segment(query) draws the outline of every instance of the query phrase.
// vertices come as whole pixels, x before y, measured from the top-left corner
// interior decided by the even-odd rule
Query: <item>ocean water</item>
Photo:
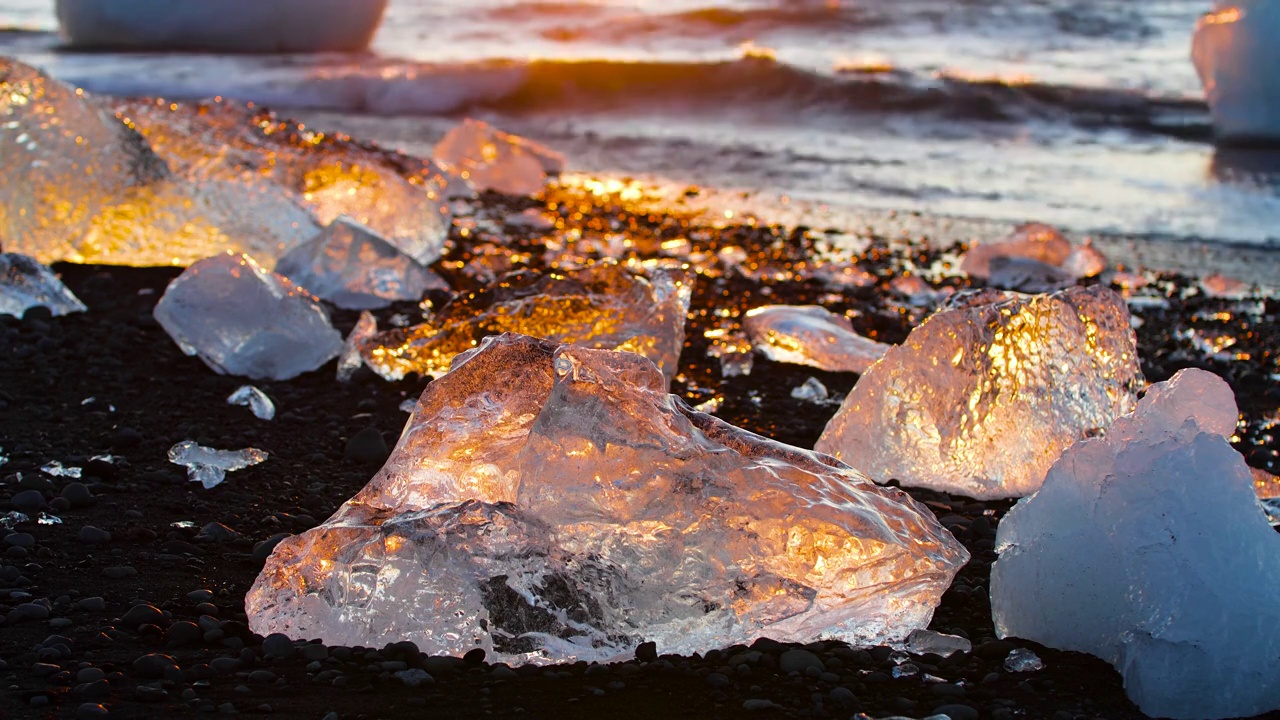
[[[278,108],[357,114],[383,118],[413,147],[436,137],[445,120],[471,115],[532,135],[566,151],[573,170],[761,193],[817,206],[900,209],[995,220],[1040,220],[1078,231],[1264,245],[1280,242],[1280,152],[1261,150],[1217,150],[1188,52],[1193,25],[1209,0],[586,0],[393,0],[369,55],[243,57],[210,55],[73,53],[59,50],[51,0],[0,0],[0,49],[94,92],[183,98],[217,95],[251,100]],[[298,17],[295,22],[324,22],[323,17]]]

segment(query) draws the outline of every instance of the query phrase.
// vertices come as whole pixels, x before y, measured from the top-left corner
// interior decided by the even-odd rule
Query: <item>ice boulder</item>
[[[427,322],[413,327],[386,331],[362,343],[362,353],[366,363],[385,379],[398,380],[410,372],[439,375],[447,371],[456,355],[474,348],[486,336],[512,332],[596,348],[634,351],[652,359],[669,378],[676,372],[685,336],[684,327],[696,274],[688,267],[674,262],[645,269],[626,266],[612,261],[603,261],[572,271],[545,273],[524,271],[508,274],[481,291],[457,296]]]
[[[316,299],[287,279],[262,268],[248,256],[225,253],[194,263],[170,284],[153,311],[156,319],[186,355],[197,355],[216,372],[259,379],[285,380],[316,369],[338,355],[343,340]]]
[[[432,158],[465,177],[477,190],[488,190],[515,195],[532,195],[542,191],[547,175],[561,173],[565,160],[557,153],[529,140],[500,131],[481,121],[468,119],[449,131],[435,147]]]
[[[904,343],[891,349],[860,378],[820,437],[815,449],[831,454],[881,482],[896,478],[904,485],[925,487],[982,499],[1017,497],[1035,492],[1058,455],[1072,443],[1105,429],[1116,418],[1131,410],[1144,384],[1125,300],[1108,288],[1072,288],[1055,294],[1031,296],[992,290],[961,294],[913,330]]]
[[[275,272],[285,276],[317,296],[345,309],[362,310],[386,307],[396,301],[417,301],[430,289],[448,290],[448,284],[436,274],[396,248],[368,228],[347,217],[340,217],[316,237],[285,254],[276,264]]]
[[[882,356],[889,346],[856,334],[848,317],[833,313],[822,306],[805,306],[765,306],[750,310],[745,314],[744,325],[755,348],[773,361],[806,365],[829,371],[862,373]]]
[[[391,457],[371,482],[321,526],[281,542],[245,598],[251,630],[372,648],[407,639],[426,653],[462,654],[476,647],[504,662],[605,660],[631,654],[641,641],[655,641],[662,652],[687,653],[761,638],[803,642],[826,636],[860,643],[899,639],[928,624],[935,605],[969,555],[924,507],[899,490],[879,487],[834,459],[765,439],[690,409],[666,390],[666,381],[652,361],[632,353],[603,351],[508,334],[487,338],[424,391]]]
[[[102,101],[67,86],[15,60],[0,58],[0,167],[0,232],[12,249],[48,263],[59,260],[142,265],[186,264],[229,248],[273,257],[319,231],[311,215],[284,189],[274,185],[212,178],[195,182],[177,175],[130,124],[116,117]]]
[[[73,294],[49,268],[28,256],[15,253],[2,253],[0,257],[0,313],[21,318],[28,309],[40,306],[47,307],[54,317],[87,310],[86,306]]]
[[[1280,49],[1274,41],[1280,28],[1280,7],[1270,0],[1238,0],[1234,2],[1216,2],[1213,11],[1203,15],[1197,22],[1192,42],[1192,59],[1201,81],[1213,120],[1216,139],[1228,143],[1245,143],[1253,141],[1274,141],[1280,138],[1280,85],[1268,70],[1280,63]]]
[[[388,0],[219,0],[215,2],[175,2],[168,0],[57,0],[55,5],[61,34],[72,47],[94,49],[271,53],[352,52],[366,50],[380,22]]]
[[[1107,267],[1106,258],[1088,241],[1076,246],[1054,227],[1041,223],[1028,223],[1019,226],[1007,237],[997,242],[976,244],[961,257],[961,270],[971,276],[985,280],[991,285],[1005,289],[1031,291],[1037,286],[1056,290],[1078,278],[1097,276]]]
[[[1248,466],[1226,437],[1235,429],[1235,404],[1230,387],[1212,373],[1191,369],[1151,389],[1132,414],[1118,419],[1104,437],[1085,440],[1069,448],[1052,468],[1039,492],[1016,505],[1000,523],[990,588],[993,617],[998,634],[1030,639],[1051,647],[1091,653],[1113,664],[1124,678],[1126,692],[1144,713],[1153,717],[1218,718],[1257,715],[1280,707],[1280,610],[1275,599],[1280,590],[1280,541],[1255,498]]]

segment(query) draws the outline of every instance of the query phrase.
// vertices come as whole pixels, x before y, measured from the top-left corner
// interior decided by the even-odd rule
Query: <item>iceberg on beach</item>
[[[1236,407],[1230,386],[1212,373],[1190,368],[1151,388],[1132,414],[1116,420],[1104,437],[1085,440],[1069,448],[1054,465],[1039,492],[1017,504],[999,523],[990,587],[992,614],[998,634],[1029,639],[1057,649],[1089,652],[1111,663],[1122,674],[1127,694],[1147,716],[1196,719],[1253,716],[1280,708],[1280,609],[1274,600],[1280,591],[1280,540],[1257,502],[1246,462],[1227,440],[1236,427]]]
[[[743,324],[757,350],[775,362],[802,364],[833,372],[849,372],[862,373],[883,355],[889,346],[856,334],[849,318],[831,312],[822,306],[764,306],[747,311]]]
[[[317,368],[340,354],[342,339],[318,301],[284,277],[265,270],[247,256],[227,252],[195,263],[170,283],[154,310],[154,317],[186,355],[197,355],[216,372],[258,379],[286,380]]]
[[[1074,442],[1102,431],[1134,406],[1137,392],[1145,387],[1126,301],[1109,289],[1097,286],[1034,296],[991,290],[961,294],[913,330],[903,344],[894,346],[860,378],[822,434],[814,449],[834,456],[883,483],[895,478],[907,486],[923,487],[983,499],[1019,497],[1036,491],[1059,454]]]
[[[670,379],[676,372],[685,337],[685,323],[696,275],[690,268],[675,262],[650,268],[635,268],[604,260],[576,270],[543,273],[522,271],[506,275],[480,291],[457,296],[423,324],[376,334],[362,344],[362,354],[369,367],[388,380],[397,380],[412,372],[440,375],[447,371],[456,356],[477,346],[485,336],[512,332],[595,348],[625,350],[648,356]]]
[[[1042,223],[1027,223],[1016,227],[1008,237],[995,242],[974,244],[962,257],[960,269],[970,276],[986,280],[992,285],[1003,289],[1033,292],[1062,289],[1062,284],[1077,278],[1096,276],[1107,268],[1106,258],[1088,241],[1076,246],[1056,228]],[[1045,290],[1019,287],[1023,284],[1043,286]]]
[[[1274,142],[1280,140],[1280,85],[1271,69],[1280,64],[1280,46],[1275,42],[1280,31],[1280,6],[1271,0],[1237,0],[1233,2],[1217,0],[1212,11],[1203,15],[1197,22],[1192,42],[1192,59],[1201,81],[1213,120],[1216,139],[1222,143]]]
[[[388,0],[218,0],[214,3],[184,0],[56,0],[56,11],[62,36],[72,47],[94,49],[275,53],[354,52],[367,49],[381,21]]]
[[[49,267],[41,264],[31,257],[15,253],[2,253],[0,257],[0,313],[21,318],[28,309],[35,307],[47,307],[54,316],[86,311],[87,307],[68,289]]]
[[[900,490],[880,487],[834,459],[765,439],[693,410],[666,392],[666,380],[651,361],[633,353],[596,350],[508,334],[486,338],[425,389],[391,457],[369,484],[319,527],[280,542],[245,599],[251,631],[367,648],[408,640],[425,653],[459,655],[478,647],[502,663],[604,661],[631,654],[642,641],[655,641],[660,651],[686,654],[763,637],[803,643],[826,636],[856,643],[895,642],[928,625],[936,604],[969,554],[927,509]]]
[[[542,191],[547,177],[563,171],[564,160],[561,155],[530,140],[503,132],[482,121],[467,119],[462,123],[450,130],[435,147],[432,158],[467,179],[479,191],[489,190],[514,195],[532,195]]]

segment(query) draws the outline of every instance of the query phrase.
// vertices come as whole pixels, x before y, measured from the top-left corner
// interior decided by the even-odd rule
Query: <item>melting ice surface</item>
[[[240,470],[264,462],[269,455],[264,451],[252,448],[235,451],[219,450],[202,446],[190,440],[175,444],[169,451],[168,455],[170,462],[187,467],[189,480],[201,483],[207,489],[213,488],[223,481],[227,472]]]
[[[663,652],[687,653],[764,637],[803,642],[825,636],[863,643],[901,637],[928,624],[935,605],[969,555],[924,507],[899,490],[880,487],[832,459],[765,439],[692,410],[666,392],[666,380],[650,360],[632,353],[595,350],[507,334],[488,338],[427,387],[386,466],[323,525],[279,544],[245,600],[252,631],[371,647],[408,639],[426,653],[460,654],[479,646],[502,661],[519,662],[608,659],[632,651],[641,640],[654,640]]]
[[[1054,277],[1060,282],[1068,278],[1092,277],[1100,273],[1108,266],[1106,260],[1091,244],[1073,245],[1058,229],[1039,223],[1028,223],[1017,227],[1009,237],[997,242],[978,244],[965,253],[961,262],[961,270],[974,277],[997,281],[992,283],[1006,289],[1020,289],[1008,284],[1007,276],[1018,271],[1025,273],[1033,269],[1052,275],[1053,270],[1045,271],[1045,267],[1056,269],[1060,275]]]
[[[363,310],[385,307],[396,301],[418,301],[428,289],[448,289],[446,282],[432,271],[401,251],[366,227],[349,218],[340,217],[322,231],[318,236],[286,253],[276,264],[275,272],[285,276],[315,295],[344,309]]]
[[[269,421],[274,418],[276,410],[273,402],[262,390],[250,385],[240,387],[227,398],[227,404],[249,407],[256,418]]]
[[[1192,44],[1193,62],[1200,77],[1213,118],[1216,137],[1222,141],[1235,142],[1280,139],[1280,87],[1273,74],[1258,69],[1274,67],[1280,57],[1274,39],[1280,27],[1280,7],[1268,0],[1236,0],[1232,2],[1215,1],[1213,11],[1202,16],[1196,26]]]
[[[1274,600],[1280,591],[1280,540],[1257,503],[1248,466],[1227,440],[1236,427],[1237,412],[1231,387],[1212,373],[1190,368],[1151,388],[1132,414],[1118,419],[1104,437],[1083,441],[1068,449],[1050,471],[1041,490],[1012,509],[1000,523],[991,581],[992,613],[999,635],[1024,637],[1057,648],[1092,653],[1113,664],[1124,677],[1126,692],[1144,713],[1154,717],[1207,718],[1251,716],[1280,708],[1280,609]]]
[[[903,344],[893,347],[861,377],[819,439],[815,449],[835,456],[882,482],[896,477],[903,485],[926,487],[982,499],[1017,497],[1035,492],[1058,455],[1072,443],[1106,428],[1117,417],[1131,410],[1144,383],[1138,362],[1136,342],[1125,301],[1108,288],[1092,287],[1034,296],[990,290],[962,295],[914,329]]]
[[[316,369],[339,354],[343,341],[316,300],[284,277],[267,271],[247,256],[225,253],[196,262],[171,283],[154,309],[155,318],[187,355],[197,355],[217,372],[259,379],[285,380]]]
[[[349,382],[364,363],[361,353],[361,348],[363,344],[371,339],[377,332],[377,319],[371,312],[363,311],[348,337],[345,339],[337,362],[336,379],[340,382]]]
[[[410,372],[438,375],[447,371],[456,356],[475,347],[483,337],[512,332],[591,347],[637,352],[653,360],[670,378],[675,373],[684,341],[684,328],[695,275],[688,267],[674,263],[647,269],[633,268],[610,261],[594,263],[577,270],[542,274],[530,270],[509,274],[483,290],[456,297],[425,324],[379,333],[362,345],[362,355],[371,368],[387,379],[398,380]]]
[[[0,313],[20,318],[29,308],[42,306],[49,308],[54,317],[87,310],[86,306],[73,294],[49,268],[31,257],[16,253],[0,253]]]
[[[862,373],[882,356],[889,346],[861,336],[854,332],[851,321],[820,306],[768,306],[756,308],[746,313],[744,324],[755,348],[773,361],[807,365],[829,371]]]
[[[468,119],[447,133],[436,146],[433,153],[434,159],[466,178],[478,190],[490,190],[515,195],[534,195],[543,189],[548,174],[558,174],[563,170],[564,160],[561,155],[529,140],[500,131],[481,121]]]

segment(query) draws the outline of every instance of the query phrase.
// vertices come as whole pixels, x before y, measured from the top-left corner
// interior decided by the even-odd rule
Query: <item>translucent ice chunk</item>
[[[991,263],[998,258],[1013,258],[1032,261],[1058,269],[1063,273],[1054,278],[1061,280],[1095,276],[1106,268],[1106,260],[1090,241],[1076,246],[1054,227],[1040,223],[1029,223],[1017,227],[1009,237],[999,242],[978,244],[965,253],[961,262],[961,270],[974,277],[989,280],[1007,280],[1010,272],[1019,270],[1019,265],[1006,266],[1001,274],[996,274],[997,268]],[[1021,288],[1006,283],[995,286],[1016,290]],[[1035,265],[1025,264],[1020,267],[1023,273]]]
[[[1027,293],[1036,293],[1051,292],[1067,288],[1075,284],[1075,277],[1060,268],[1033,259],[1013,256],[998,256],[991,259],[989,266],[990,270],[987,284],[992,287]]]
[[[340,217],[313,239],[295,248],[280,258],[275,267],[275,272],[287,277],[317,296],[345,309],[361,310],[386,307],[395,301],[418,301],[428,289],[449,289],[443,279],[365,227],[346,217]]]
[[[377,335],[363,345],[362,355],[371,368],[387,379],[398,380],[410,372],[437,375],[445,373],[456,356],[475,347],[483,337],[509,331],[592,347],[638,352],[655,361],[670,378],[676,371],[684,340],[684,327],[695,276],[686,266],[673,264],[642,271],[608,261],[588,265],[580,270],[549,274],[524,271],[507,275],[481,291],[456,297],[427,322],[404,330],[392,330]]]
[[[82,468],[71,466],[64,466],[60,461],[50,461],[40,468],[43,473],[55,477],[81,478],[82,474]]]
[[[1215,2],[1213,11],[1202,16],[1196,25],[1192,43],[1192,59],[1203,86],[1213,119],[1215,136],[1220,142],[1239,142],[1280,139],[1280,85],[1272,74],[1257,69],[1273,67],[1280,58],[1280,50],[1273,41],[1280,26],[1280,7],[1266,0],[1236,0],[1232,2]]]
[[[907,638],[904,645],[909,652],[919,655],[924,654],[935,654],[943,657],[947,657],[958,652],[967,653],[972,650],[972,644],[967,638],[926,630],[915,630]]]
[[[820,306],[767,306],[756,308],[746,313],[744,325],[756,349],[773,361],[807,365],[829,371],[840,371],[862,373],[882,356],[889,346],[855,334],[849,318],[831,312]]]
[[[327,315],[315,299],[283,277],[264,270],[248,256],[224,253],[193,264],[169,285],[154,311],[155,318],[187,355],[197,355],[219,373],[262,379],[283,380],[316,369],[337,355],[342,347],[342,336],[330,325]]]
[[[297,194],[276,185],[210,179],[197,182],[176,175],[128,121],[115,117],[103,101],[73,89],[12,59],[0,59],[0,167],[0,234],[13,249],[48,263],[57,260],[157,265],[182,264],[231,248],[272,257],[318,231],[310,214],[296,202]]]
[[[1235,417],[1236,410],[1226,383],[1212,374],[1192,368],[1153,388],[1139,403],[1134,414],[1116,420],[1104,437],[1085,440],[1069,448],[1051,469],[1040,492],[1016,505],[1000,522],[991,581],[992,614],[998,634],[1026,638],[1054,648],[1092,653],[1113,664],[1124,678],[1126,692],[1144,713],[1153,717],[1216,718],[1258,715],[1280,707],[1280,609],[1274,599],[1280,591],[1280,539],[1259,507],[1245,461],[1211,420],[1202,425],[1204,409]],[[1211,398],[1224,398],[1228,407],[1206,407]]]
[[[7,530],[11,530],[18,525],[23,523],[30,522],[30,518],[26,514],[16,511],[9,511],[0,517],[0,526]]]
[[[562,156],[532,141],[500,131],[481,121],[468,119],[449,131],[434,149],[434,159],[461,174],[478,190],[490,190],[515,195],[531,195],[542,191],[548,174],[558,174],[563,169],[564,161]]]
[[[1131,410],[1144,383],[1138,363],[1136,342],[1124,301],[1109,288],[1073,288],[1051,295],[1029,296],[991,290],[964,294],[914,329],[904,344],[894,347],[860,379],[820,437],[815,449],[834,455],[883,483],[894,477],[904,485],[927,487],[981,499],[1023,496],[1034,492],[1061,451],[1072,443],[1106,428],[1115,418]]]
[[[236,451],[218,450],[198,445],[193,441],[187,440],[174,445],[168,452],[169,462],[187,467],[189,480],[201,483],[207,489],[213,488],[223,481],[227,472],[236,471],[264,462],[269,455],[264,451],[252,448]]]
[[[15,253],[0,254],[0,313],[21,318],[27,309],[39,306],[48,307],[54,317],[87,310],[86,306],[73,294],[49,268],[28,256]]]
[[[337,364],[336,378],[340,382],[349,382],[364,363],[361,353],[361,348],[363,344],[373,338],[377,331],[377,320],[369,311],[363,311],[356,324],[344,342]]]
[[[653,363],[637,354],[594,350],[508,334],[485,339],[427,387],[392,456],[371,482],[321,526],[279,544],[246,599],[251,630],[370,647],[408,639],[425,652],[459,654],[478,646],[500,661],[515,662],[607,659],[632,651],[642,639],[654,640],[664,652],[684,653],[767,637],[803,643],[823,635],[860,643],[899,638],[927,624],[939,597],[969,555],[927,510],[901,491],[879,487],[832,459],[767,440],[692,410],[665,391],[666,381]]]
[[[244,385],[239,388],[227,398],[227,404],[249,407],[256,418],[269,421],[274,418],[276,410],[273,402],[262,390],[250,385]]]
[[[1006,671],[1015,673],[1034,672],[1044,669],[1044,662],[1033,651],[1022,648],[1017,648],[1010,651],[1003,664]]]
[[[820,404],[824,404],[830,401],[830,394],[825,385],[815,378],[809,377],[803,384],[792,389],[791,396],[794,399]]]

